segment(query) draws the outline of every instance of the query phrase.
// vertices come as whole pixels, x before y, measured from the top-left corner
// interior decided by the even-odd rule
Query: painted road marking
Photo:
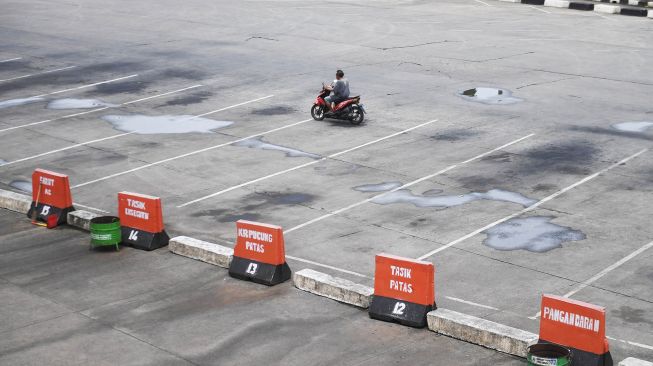
[[[116,107],[103,107],[90,110],[67,115],[61,117],[20,125],[2,129],[0,129],[0,133],[11,130],[47,123],[69,118],[76,117],[82,115],[88,114]],[[131,104],[176,93],[199,87],[204,85],[199,84],[188,87],[164,93],[135,100],[119,104],[117,107]]]
[[[550,12],[533,6],[528,6],[531,8],[545,13],[550,14],[552,13]]]
[[[491,223],[451,242],[439,248],[433,250],[417,258],[418,260],[423,260],[435,254],[445,250],[484,231],[511,219],[533,210],[545,203],[561,195],[570,190],[575,188],[628,161],[635,158],[648,150],[649,149],[644,149],[593,174],[584,178],[581,180],[544,198],[530,206],[524,209],[500,219]]]
[[[413,181],[391,190],[353,204],[310,220],[284,231],[284,234],[289,233],[325,219],[349,210],[369,202],[383,196],[414,185],[442,174],[457,167],[479,159],[509,146],[534,136],[536,134],[530,134],[525,136],[491,150],[483,153],[459,163],[451,165],[443,169]]]
[[[137,74],[134,74],[122,77],[104,81],[94,83],[66,89],[61,90],[43,94],[34,96],[30,98],[39,98],[47,96],[52,95],[63,93],[70,91],[78,90],[95,86],[131,78],[136,77],[139,75]]]
[[[586,281],[580,282],[576,288],[570,291],[562,297],[568,298],[572,296],[583,289],[587,287],[613,270],[617,268],[653,246],[653,241],[646,244],[641,247],[620,260],[614,263],[601,271]],[[531,319],[536,319],[542,314],[539,310]]]
[[[405,133],[435,122],[438,120],[433,120],[413,127],[409,128],[363,144],[323,157],[319,159],[290,168],[277,172],[243,183],[219,191],[182,204],[176,207],[180,208],[220,195],[231,191],[240,188],[277,176],[316,164],[321,162],[344,154],[385,140]]]
[[[234,140],[198,150],[164,159],[135,168],[120,172],[72,186],[71,189],[77,188],[127,174],[161,164],[178,159],[198,154],[215,149],[230,145],[242,141],[288,128],[314,120],[312,119],[308,119],[277,128]]]
[[[491,7],[491,5],[483,1],[479,0],[473,0],[479,3],[483,4],[489,7]]]
[[[5,163],[0,166],[1,167],[29,160],[59,152],[90,144],[120,137],[137,133],[137,131],[130,132],[114,135],[107,137],[93,140],[68,146],[69,147],[62,148],[39,154],[28,157],[15,160]],[[199,115],[190,117],[185,120],[189,120],[210,114],[229,109],[249,103],[263,99],[271,97],[270,95],[266,97],[257,99],[241,103],[226,107]]]
[[[129,133],[124,133],[98,139],[88,141],[81,143],[79,143],[62,148],[42,153],[28,157],[23,158],[7,162],[3,164],[0,164],[0,167],[4,167],[10,165],[30,160],[59,152],[94,143],[112,139],[117,138],[135,133],[136,132],[127,132]]]
[[[4,82],[16,80],[30,77],[40,75],[62,71],[71,69],[76,67],[78,66],[70,66],[66,67],[57,69],[49,70],[41,72],[19,76],[11,78],[5,79],[1,79],[0,82]]]
[[[328,265],[297,257],[286,255],[285,258],[305,263],[310,264],[321,267],[353,275],[364,278],[371,278],[371,277],[360,273],[340,268]]]
[[[501,311],[500,309],[490,306],[477,303],[457,298],[448,296],[445,296],[447,299],[458,302],[474,306],[483,308],[497,311]]]
[[[14,61],[22,59],[22,57],[17,57],[15,58],[8,59],[4,60],[1,60],[0,63],[2,63]]]
[[[83,205],[76,202],[73,202],[74,207],[75,206],[78,206],[84,208],[102,213],[111,213],[108,211],[96,208],[89,206]]]

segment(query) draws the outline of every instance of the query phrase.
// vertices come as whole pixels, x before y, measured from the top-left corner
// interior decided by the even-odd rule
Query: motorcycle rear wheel
[[[361,108],[356,105],[352,107],[350,122],[355,125],[360,125],[364,120],[364,113]]]
[[[311,111],[311,115],[314,120],[319,121],[324,120],[325,116],[325,107],[316,104],[312,106]]]

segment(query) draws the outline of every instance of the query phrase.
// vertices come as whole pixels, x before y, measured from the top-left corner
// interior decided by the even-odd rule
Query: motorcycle
[[[311,115],[314,120],[319,121],[329,118],[344,120],[346,120],[355,125],[359,125],[363,122],[365,113],[364,106],[360,102],[360,96],[351,97],[339,103],[335,106],[334,110],[330,110],[325,99],[330,93],[323,84],[322,90],[317,97],[311,109]]]

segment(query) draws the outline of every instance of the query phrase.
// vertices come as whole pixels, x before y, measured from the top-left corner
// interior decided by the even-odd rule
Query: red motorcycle
[[[366,113],[362,104],[359,104],[360,100],[360,96],[351,97],[337,104],[334,110],[330,110],[325,99],[330,93],[330,91],[326,89],[324,83],[322,90],[316,99],[311,109],[312,118],[318,121],[324,120],[326,118],[332,118],[336,119],[347,120],[354,125],[358,125],[362,123],[364,119],[364,114]]]

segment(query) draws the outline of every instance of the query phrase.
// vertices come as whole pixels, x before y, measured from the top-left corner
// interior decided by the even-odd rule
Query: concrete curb
[[[506,353],[522,357],[527,357],[527,347],[537,342],[538,335],[487,320],[445,309],[438,309],[427,313],[428,328],[435,332]]]
[[[304,269],[297,272],[293,273],[293,283],[298,289],[322,296],[344,303],[356,306],[365,309],[369,307],[370,302],[374,289],[345,279],[335,277],[310,269]]]
[[[653,10],[642,8],[625,8],[619,5],[611,5],[614,4],[621,4],[617,0],[609,4],[580,2],[571,0],[497,0],[503,2],[520,3],[530,5],[542,5],[547,7],[566,8],[574,10],[589,11],[595,11],[600,13],[613,14],[617,14],[629,16],[644,17],[653,18]],[[635,6],[642,6],[642,1],[638,0],[629,0],[628,4]]]
[[[229,268],[233,255],[233,249],[216,244],[184,236],[179,236],[170,239],[168,246],[170,251],[176,254],[198,260],[224,268]]]
[[[9,210],[27,214],[31,205],[31,197],[26,195],[21,194],[10,191],[0,189],[0,208],[8,209]]]
[[[623,360],[624,361],[619,362],[618,366],[653,366],[653,363],[639,359],[631,357],[629,357]]]
[[[544,5],[544,6],[548,7],[565,8],[569,8],[570,4],[570,1],[566,0],[545,0]]]
[[[90,221],[94,218],[100,216],[100,215],[87,211],[79,210],[78,210],[67,213],[67,221],[68,225],[76,227],[82,229],[86,231],[90,231]]]
[[[604,4],[595,4],[594,9],[594,11],[602,13],[614,14],[618,14],[620,12],[621,8],[620,6]]]

